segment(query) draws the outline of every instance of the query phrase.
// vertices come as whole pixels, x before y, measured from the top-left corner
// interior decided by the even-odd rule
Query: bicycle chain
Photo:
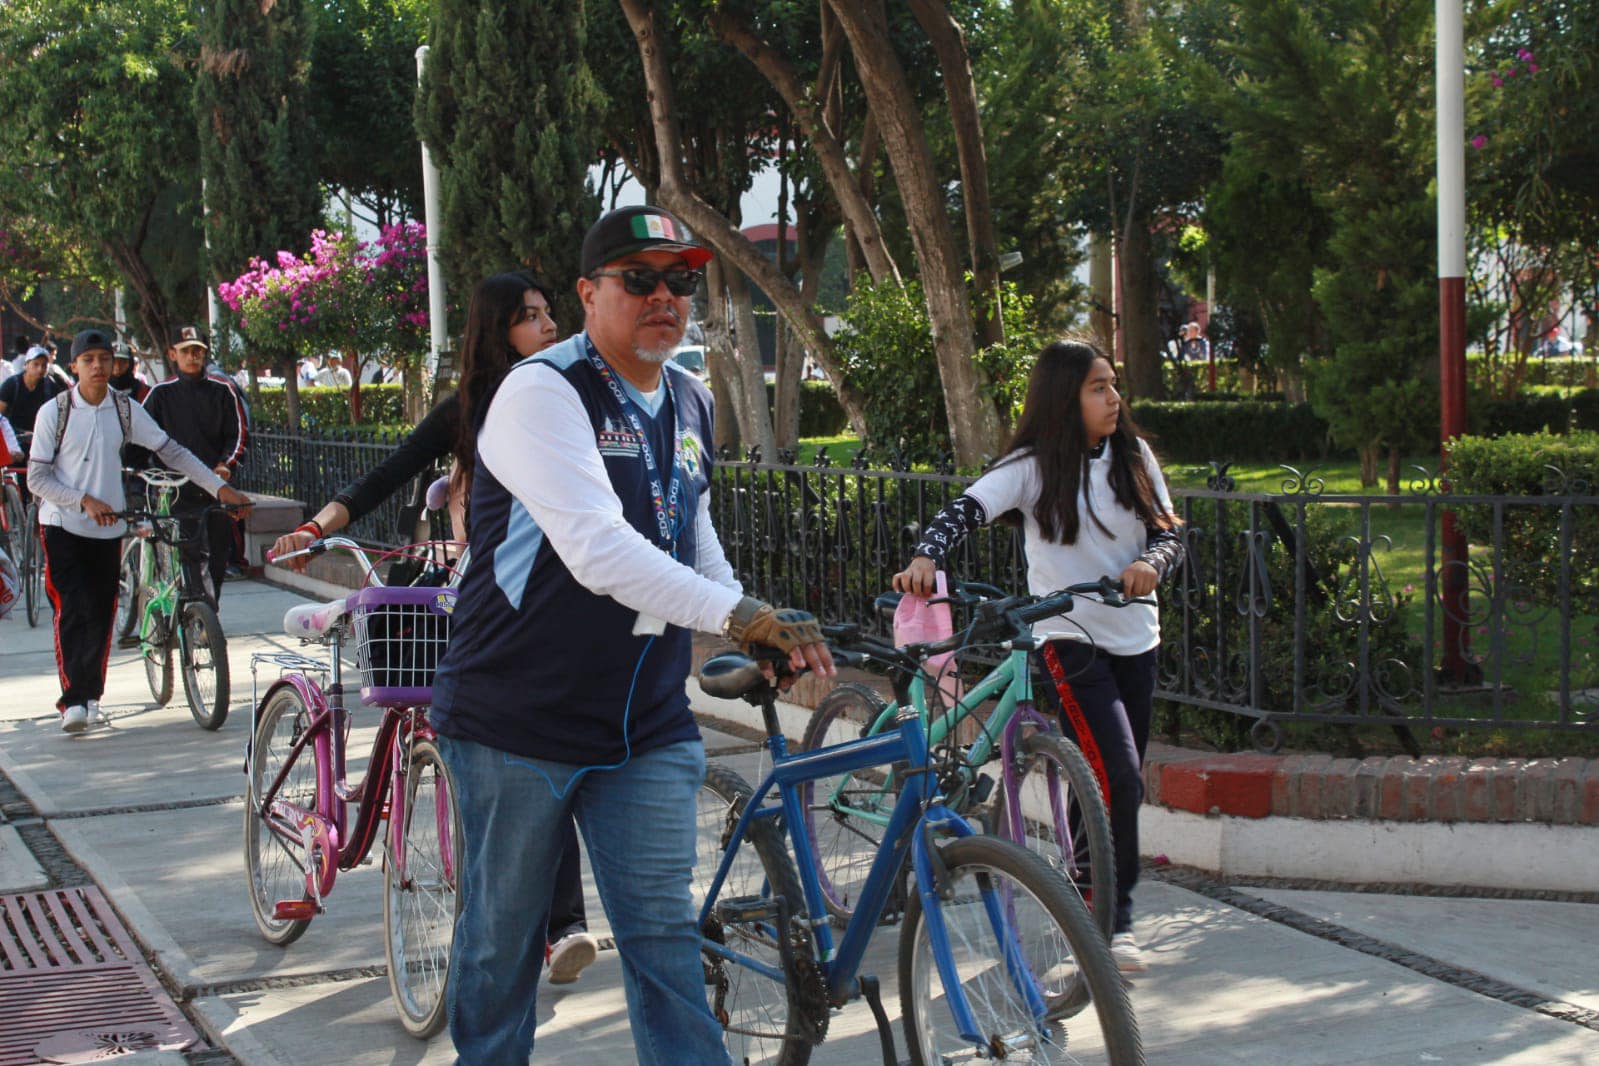
[[[831,1017],[829,995],[825,978],[816,963],[810,936],[795,923],[790,938],[795,982],[798,994],[798,1005],[806,1039],[813,1046],[819,1045],[826,1039]]]

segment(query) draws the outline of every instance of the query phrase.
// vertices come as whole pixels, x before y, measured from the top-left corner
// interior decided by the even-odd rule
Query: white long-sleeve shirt
[[[58,453],[56,448],[58,404],[50,401],[38,412],[28,471],[29,489],[40,497],[40,525],[54,525],[88,539],[118,539],[126,532],[124,521],[101,527],[81,508],[84,496],[92,496],[116,510],[126,509],[120,450],[125,442],[111,389],[98,405],[86,402],[75,385],[70,393],[72,409]],[[170,438],[140,405],[130,402],[129,442],[153,451],[167,466],[188,476],[194,483],[215,497],[225,481],[187,450]]]
[[[559,371],[547,365],[533,365],[508,376],[495,396],[478,439],[478,460],[522,503],[577,581],[594,593],[608,596],[643,615],[694,630],[717,633],[743,594],[724,553],[710,519],[708,497],[702,496],[695,517],[698,552],[690,567],[666,554],[629,524],[595,444],[593,425],[580,397]],[[656,456],[664,468],[671,456]],[[635,399],[650,403],[634,389]]]

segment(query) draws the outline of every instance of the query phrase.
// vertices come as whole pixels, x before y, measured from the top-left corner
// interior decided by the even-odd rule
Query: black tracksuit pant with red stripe
[[[1117,892],[1114,932],[1130,931],[1132,919],[1131,894],[1139,875],[1138,817],[1144,794],[1141,767],[1150,732],[1158,648],[1127,657],[1105,653],[1082,641],[1062,640],[1048,643],[1058,659],[1068,692],[1062,693],[1046,660],[1044,691],[1056,693],[1061,700],[1060,715],[1064,736],[1075,737],[1091,762],[1099,762],[1108,781],[1110,819],[1114,840]],[[1092,743],[1082,737],[1074,718],[1090,732]]]
[[[45,585],[54,607],[57,662],[62,688],[59,709],[84,704],[103,695],[118,589],[120,554],[120,538],[86,538],[55,526],[44,526]]]

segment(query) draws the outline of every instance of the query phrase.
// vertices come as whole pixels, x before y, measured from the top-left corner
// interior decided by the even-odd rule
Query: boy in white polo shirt
[[[72,344],[72,365],[79,384],[39,410],[29,464],[30,489],[40,498],[39,518],[43,533],[46,587],[55,611],[55,639],[62,694],[57,704],[65,733],[81,733],[99,713],[117,597],[120,540],[126,523],[112,516],[125,507],[120,455],[126,442],[142,446],[226,504],[248,505],[249,499],[231,487],[189,451],[171,440],[141,407],[108,386],[113,366],[114,339],[105,331],[92,329],[78,333]]]

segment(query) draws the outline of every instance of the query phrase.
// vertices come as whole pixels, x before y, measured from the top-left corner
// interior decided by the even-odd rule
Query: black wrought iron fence
[[[1422,471],[1401,495],[1329,495],[1315,477],[1287,468],[1279,492],[1238,492],[1221,468],[1204,489],[1173,489],[1189,556],[1183,570],[1162,589],[1162,645],[1157,696],[1176,704],[1229,712],[1254,721],[1265,744],[1281,722],[1560,729],[1599,728],[1599,496],[1593,486],[1552,471],[1544,496],[1459,496]],[[834,465],[824,450],[812,466],[721,459],[715,467],[712,510],[725,552],[749,593],[773,602],[803,607],[827,619],[877,624],[873,602],[908,558],[926,520],[970,482],[952,474]],[[319,502],[390,453],[394,440],[312,440],[260,433],[244,472],[248,488]],[[1026,587],[1026,567],[1017,530],[997,524],[970,538],[951,563],[957,575],[1019,590]],[[1453,512],[1472,540],[1464,572],[1466,593],[1461,610],[1445,603],[1441,530],[1445,512]],[[399,498],[356,525],[355,536],[376,543],[401,543]]]
[[[314,439],[273,433],[252,433],[249,450],[240,472],[240,482],[247,490],[298,499],[315,511],[340,489],[379,464],[395,450],[401,438],[397,434],[331,433]],[[350,526],[344,534],[364,543],[391,546],[410,542],[415,520],[415,510],[408,511],[431,478],[426,474],[402,492],[394,494],[379,507]],[[408,521],[401,517],[405,513],[412,515]]]
[[[1573,729],[1599,727],[1599,498],[1591,487],[1553,474],[1548,496],[1453,496],[1433,476],[1420,472],[1403,495],[1332,495],[1313,477],[1286,468],[1280,492],[1239,493],[1222,471],[1204,489],[1175,489],[1172,494],[1183,520],[1188,561],[1162,591],[1162,646],[1157,696],[1181,705],[1227,711],[1256,721],[1258,742],[1269,746],[1280,722]],[[833,466],[824,451],[815,466],[725,460],[717,466],[712,510],[728,558],[751,594],[837,618],[875,625],[873,601],[907,560],[925,521],[970,481],[953,475]],[[996,525],[970,539],[951,566],[961,576],[1020,590],[1026,583],[1019,532]],[[1445,511],[1453,511],[1473,537],[1465,574],[1464,610],[1445,604],[1440,531]]]

